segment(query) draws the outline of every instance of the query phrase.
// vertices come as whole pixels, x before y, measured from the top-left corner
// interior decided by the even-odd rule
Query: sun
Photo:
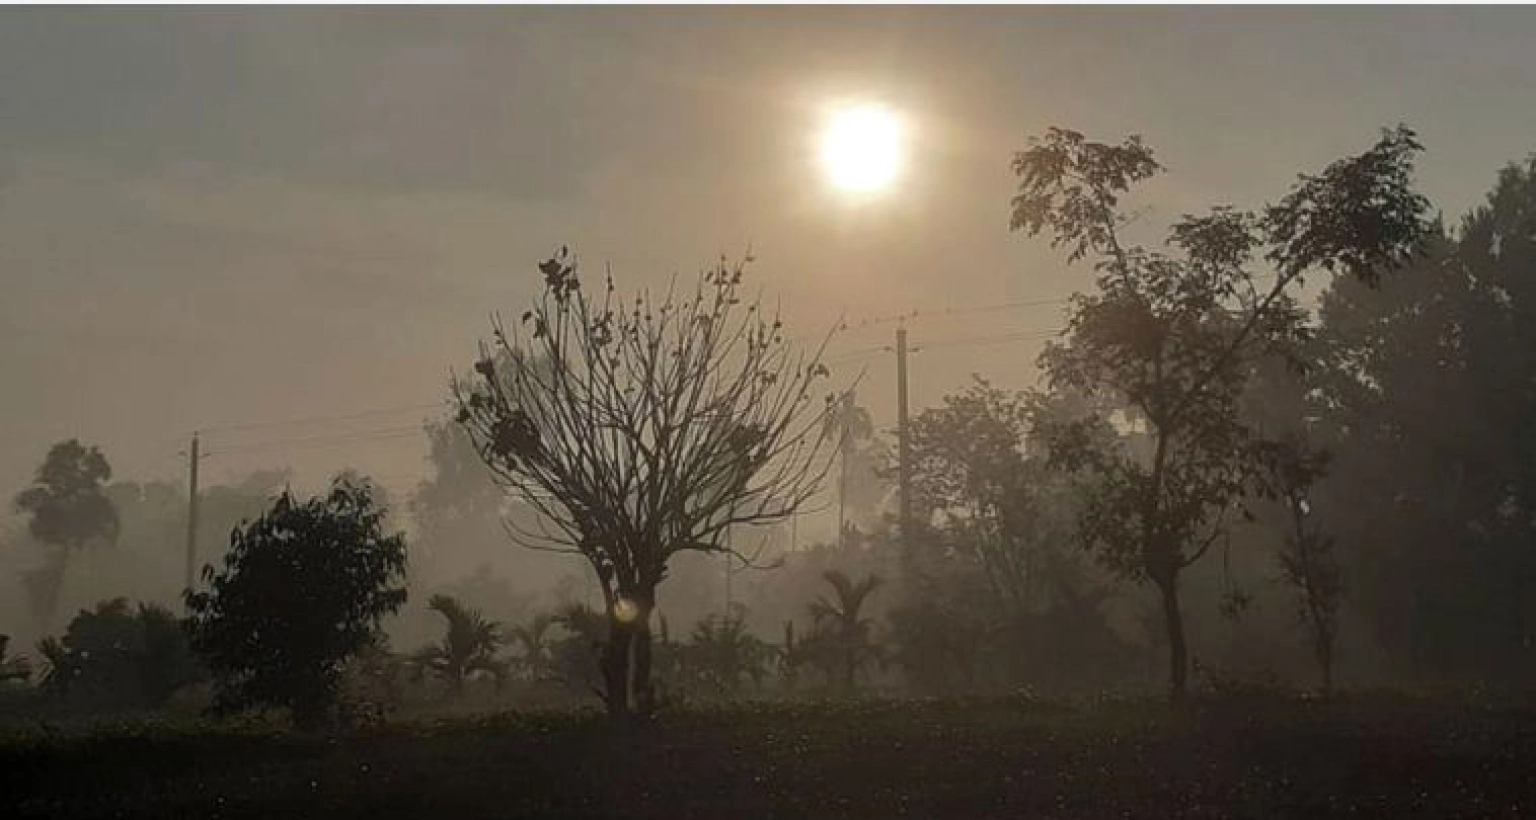
[[[883,105],[865,104],[838,109],[830,118],[822,138],[820,155],[823,167],[833,185],[841,190],[852,193],[873,193],[889,189],[900,173],[904,158],[905,129],[901,120],[893,111]]]

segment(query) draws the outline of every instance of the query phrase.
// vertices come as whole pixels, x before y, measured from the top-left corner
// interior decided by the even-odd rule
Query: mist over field
[[[31,816],[442,816],[863,816],[867,809],[934,816],[1519,817],[1531,803],[1536,617],[1536,181],[1536,16],[1524,8],[955,8],[495,7],[490,8],[0,9],[0,419],[0,803]]]

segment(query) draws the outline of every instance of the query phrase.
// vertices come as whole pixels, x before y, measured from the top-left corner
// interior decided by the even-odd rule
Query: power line
[[[264,428],[360,420],[376,416],[407,412],[417,412],[433,409],[442,409],[448,406],[446,400],[427,404],[412,405],[364,410],[342,415],[313,417],[209,426],[199,427],[199,433],[231,432]]]
[[[241,456],[268,453],[284,453],[296,450],[304,450],[361,444],[370,444],[414,439],[419,433],[398,433],[389,435],[363,436],[293,445],[232,449],[214,451],[208,454],[216,457],[231,456]]]
[[[346,430],[323,434],[299,436],[248,442],[233,442],[222,449],[227,449],[298,443],[304,443],[314,441],[325,441],[343,437],[350,437],[362,435],[401,433],[420,430],[419,425],[399,425],[374,429]]]
[[[976,337],[928,343],[916,348],[914,352],[921,352],[952,347],[975,345],[985,345],[1026,341],[1041,341],[1056,337],[1060,331],[1046,331],[1044,332],[1022,332],[981,337]]]
[[[965,307],[957,307],[934,310],[915,309],[899,314],[867,318],[855,324],[847,325],[850,329],[899,322],[967,315],[1028,307],[1032,307],[1067,304],[1070,298],[1052,298],[1015,301]]]
[[[934,314],[940,316],[957,315],[965,315],[1026,307],[1046,306],[1068,304],[1071,300],[1067,297],[1059,298],[1026,300],[964,308],[951,308],[938,311]]]
[[[448,409],[449,401],[366,409],[344,414],[200,426],[197,430],[202,433],[221,433],[355,421],[401,413]],[[854,329],[902,321],[970,315],[1020,308],[1064,304],[1070,301],[1065,298],[1024,300],[933,310],[914,309],[899,315],[867,318],[855,324],[843,324],[844,329]],[[305,446],[366,439],[352,437],[384,431],[345,431],[332,436],[292,438],[232,445],[218,448],[218,454],[255,452],[283,445]],[[848,364],[872,358],[891,349],[887,344],[857,349],[830,356],[822,363],[830,365]],[[1025,336],[1012,337],[981,337],[928,344],[918,348],[913,348],[912,352],[966,344],[984,344],[1032,340]],[[411,427],[392,432],[419,432],[419,428]]]
[[[986,345],[1017,342],[1040,341],[1056,337],[1060,331],[1052,330],[1049,331],[1022,331],[1000,334],[944,340],[909,347],[909,353],[918,353],[945,348],[974,345]],[[871,359],[883,353],[893,352],[891,346],[878,346],[854,351],[827,359],[824,364],[832,366]]]
[[[881,345],[849,351],[828,358],[821,363],[831,366],[869,358],[891,350],[889,345]]]
[[[353,431],[329,435],[272,440],[220,447],[212,451],[211,455],[233,455],[268,451],[352,443],[382,441],[418,436],[422,434],[422,428],[414,425],[405,427],[389,428],[367,431]]]

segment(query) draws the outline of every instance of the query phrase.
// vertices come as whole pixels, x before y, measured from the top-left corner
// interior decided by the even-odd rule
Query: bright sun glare
[[[822,139],[821,160],[832,183],[844,192],[871,193],[889,188],[902,168],[904,131],[900,119],[890,109],[879,105],[860,105],[839,110],[831,118]]]

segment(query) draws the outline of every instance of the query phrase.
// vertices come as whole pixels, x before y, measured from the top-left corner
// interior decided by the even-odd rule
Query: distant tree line
[[[1360,679],[1526,686],[1536,678],[1536,431],[1536,160],[1504,169],[1486,203],[1448,227],[1412,185],[1417,137],[1400,126],[1360,153],[1303,176],[1276,202],[1250,212],[1225,206],[1174,221],[1160,248],[1125,240],[1135,185],[1163,170],[1139,138],[1110,144],[1053,128],[1017,155],[1013,226],[1091,265],[1092,283],[1070,302],[1066,329],[1041,355],[1042,384],[1016,393],[981,378],[914,416],[910,428],[911,521],[904,534],[890,513],[894,449],[848,389],[824,388],[823,346],[789,343],[783,320],[744,295],[745,267],[720,263],[687,287],[621,298],[610,279],[593,289],[567,251],[540,264],[543,292],[514,326],[498,323],[468,376],[455,380],[456,417],[427,423],[433,473],[411,500],[412,546],[380,492],[363,477],[343,474],[316,498],[296,497],[270,475],[205,499],[231,537],[177,615],[168,596],[112,597],[82,611],[32,653],[0,638],[0,689],[36,684],[42,697],[91,709],[159,709],[190,690],[221,712],[279,709],[307,728],[345,716],[356,703],[565,703],[596,696],[615,717],[643,715],[668,704],[733,697],[849,696],[867,692],[1078,691],[1149,683],[1154,665],[1175,694],[1224,681],[1221,662],[1278,625],[1313,663],[1319,686]],[[185,506],[170,485],[116,482],[102,452],[72,440],[55,445],[14,503],[42,560],[20,579],[40,623],[58,608],[62,582],[126,541],[178,545]],[[468,542],[506,537],[578,557],[594,581],[598,606],[563,591],[512,616],[494,585],[431,588],[413,600],[412,555],[432,564]],[[722,606],[673,635],[665,598],[699,582],[699,557],[760,568],[737,581],[755,604]],[[824,489],[836,493],[837,538],[767,560],[731,535],[779,529]],[[389,646],[385,625],[403,611],[433,619],[440,638],[401,652]],[[1306,280],[1323,284],[1314,310],[1298,291]],[[1236,638],[1214,646],[1215,623]]]

